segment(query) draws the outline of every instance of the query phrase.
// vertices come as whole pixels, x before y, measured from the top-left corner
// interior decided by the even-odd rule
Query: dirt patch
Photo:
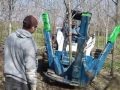
[[[98,77],[95,78],[91,84],[86,87],[83,88],[79,87],[73,87],[66,85],[61,84],[56,82],[48,82],[48,80],[45,80],[41,74],[39,72],[38,75],[38,85],[37,90],[119,90],[120,88],[120,72],[114,72],[114,76],[112,77],[108,74],[110,74],[108,70],[107,72],[106,69],[103,69]],[[4,82],[3,75],[3,49],[4,48],[0,47],[0,90],[4,90],[3,87],[4,87],[3,80]]]
[[[37,75],[39,76],[38,79],[38,90],[119,90],[120,86],[120,75],[116,73],[115,73],[113,77],[112,78],[109,74],[109,72],[107,72],[104,70],[103,70],[100,75],[93,80],[91,84],[86,87],[80,88],[82,87],[74,87],[62,84],[55,82],[48,82],[48,79],[47,81],[43,79],[44,78],[40,76],[42,75]]]

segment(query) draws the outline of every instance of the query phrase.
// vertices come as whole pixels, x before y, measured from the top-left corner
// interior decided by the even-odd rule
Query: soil
[[[108,71],[105,69],[103,69],[99,75],[93,80],[91,84],[86,87],[82,88],[83,87],[74,87],[58,83],[59,82],[48,82],[48,80],[45,80],[42,74],[40,73],[38,73],[38,85],[37,90],[120,90],[120,72],[114,72],[114,76],[112,77],[109,72],[110,71]],[[0,90],[4,90],[4,82],[3,67],[3,46],[0,46]]]

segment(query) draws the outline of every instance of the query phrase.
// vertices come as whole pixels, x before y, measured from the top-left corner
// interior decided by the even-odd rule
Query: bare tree
[[[116,10],[115,8],[115,10],[116,12],[114,21],[116,26],[117,24],[118,26],[119,17],[118,13],[119,15],[119,6],[120,8],[119,4],[120,6],[119,0],[112,0],[115,5]],[[113,48],[112,53],[112,57],[111,66],[111,70],[110,73],[112,77],[114,74],[114,55],[115,51],[114,53],[115,49],[116,48]],[[114,47],[117,45],[115,43]]]

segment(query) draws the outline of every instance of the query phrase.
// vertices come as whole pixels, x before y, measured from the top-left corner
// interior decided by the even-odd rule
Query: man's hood
[[[28,31],[23,29],[19,29],[16,31],[16,35],[21,38],[28,38],[32,37],[32,34]]]

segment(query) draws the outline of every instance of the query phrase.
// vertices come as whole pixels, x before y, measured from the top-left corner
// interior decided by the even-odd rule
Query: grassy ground
[[[119,46],[120,42],[119,41],[120,39],[118,39],[115,45],[114,56],[114,66],[113,64],[114,71],[114,75],[113,79],[110,75],[112,54],[109,54],[109,55],[104,65],[103,69],[100,74],[99,76],[94,79],[92,84],[85,88],[76,87],[78,88],[76,88],[72,87],[59,84],[55,82],[56,83],[48,83],[45,81],[44,80],[42,76],[38,73],[38,90],[119,90],[120,86],[120,44]],[[33,34],[35,35],[33,35],[37,43],[39,49],[40,48],[43,46],[44,46],[44,41],[43,37],[44,38],[42,29],[38,28],[38,30]],[[0,90],[3,90],[3,57],[2,46],[0,46]],[[105,43],[104,44],[105,38],[103,37],[99,37],[99,39],[97,39],[96,43],[96,47],[94,48],[99,48],[103,50]],[[0,40],[3,42],[4,40],[3,36]],[[3,31],[1,35],[5,34],[4,33]],[[41,48],[40,51],[41,53]]]

